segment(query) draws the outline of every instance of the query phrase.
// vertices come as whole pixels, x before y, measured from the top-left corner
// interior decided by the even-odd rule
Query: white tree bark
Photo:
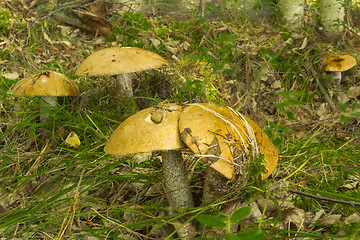
[[[324,34],[330,37],[339,34],[343,29],[342,21],[344,21],[345,11],[345,0],[321,0],[320,2],[319,9],[320,19],[322,23],[324,29]]]
[[[304,0],[278,0],[278,4],[277,5],[281,15],[281,18],[283,22],[287,27],[291,29],[295,28],[300,27],[303,25],[304,21]]]
[[[262,22],[264,19],[265,21],[270,19],[274,12],[273,9],[272,0],[241,0],[239,1],[235,1],[238,5],[238,10],[239,8],[241,14],[245,17],[252,22]],[[232,2],[234,1],[230,1],[228,2]]]

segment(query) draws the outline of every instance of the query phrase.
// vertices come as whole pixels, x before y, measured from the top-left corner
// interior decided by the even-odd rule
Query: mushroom
[[[52,106],[56,106],[56,98],[60,96],[75,96],[79,95],[79,90],[75,83],[71,80],[62,74],[57,72],[51,71],[46,71],[41,73],[31,76],[20,81],[13,87],[11,91],[16,95],[33,96],[39,96],[48,104]],[[43,119],[48,116],[42,115],[41,118]],[[48,107],[44,105],[43,107]]]
[[[265,178],[275,170],[277,164],[278,158],[277,150],[264,132],[257,124],[247,117],[230,108],[211,104],[199,103],[189,105],[184,109],[180,116],[179,123],[179,127],[181,138],[193,152],[203,158],[214,169],[230,180],[237,174],[237,177],[246,175],[246,167],[250,154],[255,159],[259,154],[259,152],[264,153],[265,157],[265,165],[267,172],[263,177]]]
[[[97,77],[95,76],[116,75],[116,85],[120,93],[128,97],[132,97],[133,95],[132,82],[131,73],[151,69],[153,69],[169,65],[169,63],[163,58],[157,54],[152,52],[134,47],[111,47],[103,49],[92,54],[81,63],[76,72],[77,76]]]
[[[162,155],[162,162],[164,174],[164,185],[168,200],[171,206],[181,212],[186,208],[190,208],[194,206],[188,175],[182,157],[181,149],[185,149],[186,147],[181,140],[178,125],[178,120],[183,107],[182,105],[172,104],[167,104],[151,107],[141,111],[130,117],[120,124],[111,136],[104,149],[106,153],[116,155],[126,155],[147,152],[161,151]]]
[[[323,70],[326,72],[330,72],[330,78],[332,82],[337,82],[337,84],[340,84],[342,79],[342,72],[350,69],[356,65],[356,59],[353,57],[349,55],[333,55],[326,59],[323,64]]]
[[[277,151],[270,140],[257,124],[248,118],[230,108],[222,107],[210,104],[199,103],[186,105],[172,104],[160,105],[143,110],[125,120],[113,133],[105,147],[105,152],[116,155],[125,155],[144,152],[162,151],[164,174],[164,181],[168,200],[173,208],[189,208],[193,206],[193,200],[189,186],[189,182],[181,151],[188,147],[199,157],[209,163],[210,166],[231,181],[241,181],[246,174],[246,167],[249,162],[249,154],[256,158],[260,151],[265,155],[265,166],[268,172],[263,175],[264,179],[275,170],[278,159]]]
[[[202,205],[208,205],[219,192],[220,196],[227,193],[241,184],[245,184],[250,156],[254,159],[258,157],[259,153],[264,153],[264,165],[267,171],[262,177],[266,178],[275,170],[278,160],[278,154],[276,149],[265,133],[257,124],[247,117],[230,108],[202,103],[195,103],[184,109],[180,116],[179,123],[179,128],[182,141],[186,143],[191,150],[211,167],[206,170],[203,191],[203,196]]]

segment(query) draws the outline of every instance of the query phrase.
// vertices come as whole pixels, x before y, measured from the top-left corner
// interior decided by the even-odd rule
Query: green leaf
[[[360,118],[360,112],[352,112],[350,115],[354,117]]]
[[[156,35],[160,37],[167,34],[169,31],[167,28],[161,27],[159,28],[157,28],[156,31]]]
[[[296,120],[296,118],[293,112],[289,111],[285,111],[286,114],[289,120]]]
[[[340,120],[344,122],[351,122],[349,117],[346,116],[341,114],[340,116]]]
[[[10,164],[11,162],[11,158],[8,156],[4,156],[6,155],[2,156],[1,157],[2,161],[6,164]]]
[[[231,223],[232,222],[236,222],[241,220],[248,216],[251,212],[251,208],[246,206],[247,207],[244,207],[240,208],[233,212],[233,213],[230,218]]]
[[[305,105],[304,103],[298,100],[294,99],[289,99],[287,100],[286,100],[277,104],[277,108],[284,108],[289,106],[304,105]]]
[[[349,106],[346,104],[340,103],[342,102],[338,102],[335,104],[337,104],[340,110],[340,111],[344,112],[351,106]]]
[[[241,240],[260,240],[264,239],[264,233],[261,229],[257,228],[250,228],[252,229],[248,229],[240,231],[237,233],[236,234],[236,239]]]
[[[217,217],[212,216],[208,215],[201,215],[196,219],[202,224],[211,227],[220,228],[224,228],[226,225],[222,220]]]

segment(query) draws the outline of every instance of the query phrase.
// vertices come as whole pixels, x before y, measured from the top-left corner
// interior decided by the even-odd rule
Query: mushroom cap
[[[15,94],[29,96],[75,96],[79,95],[79,90],[75,83],[64,75],[60,73],[52,71],[47,71],[28,77],[20,81],[13,87],[12,92]]]
[[[118,127],[111,136],[104,149],[106,153],[116,155],[127,155],[136,153],[149,152],[160,150],[169,150],[184,149],[186,147],[180,138],[178,123],[179,117],[183,107],[182,105],[174,104],[164,104],[145,109],[128,118],[118,126]]]
[[[169,64],[166,60],[157,54],[152,52],[134,47],[111,47],[103,49],[92,54],[83,61],[78,68],[76,72],[77,76],[93,76],[114,75],[134,72],[168,66]]]
[[[260,152],[264,154],[264,159],[265,161],[264,166],[266,167],[267,171],[268,172],[263,175],[263,178],[266,178],[275,171],[278,161],[278,152],[277,150],[269,138],[263,130],[253,121],[249,118],[245,116],[244,115],[245,118],[249,123],[253,129],[255,133],[256,139],[259,149]]]
[[[353,57],[349,55],[333,55],[326,59],[323,64],[323,70],[326,71],[330,72],[335,71],[341,72],[350,69],[356,65],[356,59]]]
[[[210,164],[210,166],[229,179],[233,178],[235,174],[235,164],[242,165],[251,153],[249,149],[251,145],[253,150],[258,150],[265,154],[265,166],[268,172],[262,177],[266,177],[274,171],[277,164],[278,158],[277,150],[266,135],[256,123],[244,116],[227,107],[223,107],[210,104],[198,103],[185,108],[180,116],[179,123],[180,134],[181,138],[194,153],[202,155]]]

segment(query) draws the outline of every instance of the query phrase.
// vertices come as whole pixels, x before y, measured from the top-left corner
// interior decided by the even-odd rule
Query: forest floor
[[[347,54],[359,59],[360,34],[346,26],[342,33],[332,38],[325,37],[313,21],[308,21],[302,29],[289,30],[276,23],[251,23],[230,15],[219,18],[194,17],[181,21],[124,11],[117,5],[104,13],[99,6],[85,5],[96,16],[91,18],[73,12],[71,16],[79,18],[86,30],[62,23],[63,17],[54,18],[48,10],[40,11],[38,5],[4,1],[0,9],[0,92],[0,239],[174,239],[188,234],[187,239],[206,237],[211,239],[253,228],[260,228],[267,239],[357,239],[360,235],[360,200],[359,127],[360,71],[357,65],[342,74],[342,81],[334,84],[323,70],[324,59],[335,54]],[[279,161],[276,171],[265,181],[255,178],[206,206],[200,205],[205,164],[199,162],[190,169],[196,207],[186,212],[191,221],[204,214],[215,216],[229,215],[242,206],[251,206],[251,214],[240,223],[232,223],[230,228],[200,227],[182,234],[183,215],[170,212],[162,188],[161,156],[157,154],[139,154],[132,157],[116,157],[105,153],[103,149],[111,134],[122,121],[141,110],[162,103],[193,103],[198,102],[212,103],[231,107],[254,120],[267,134],[279,152]],[[111,46],[132,46],[155,52],[169,61],[170,67],[133,74],[134,98],[121,98],[116,91],[114,76],[92,78],[78,77],[75,72],[80,63],[93,52]],[[74,80],[81,92],[79,96],[65,99],[55,107],[44,108],[40,98],[15,96],[9,91],[16,82],[34,74],[49,70],[59,72]],[[68,137],[73,132],[80,138],[81,144],[74,144]],[[40,121],[38,117],[45,112],[51,116],[47,121]],[[319,80],[326,89],[326,93],[319,88]]]

